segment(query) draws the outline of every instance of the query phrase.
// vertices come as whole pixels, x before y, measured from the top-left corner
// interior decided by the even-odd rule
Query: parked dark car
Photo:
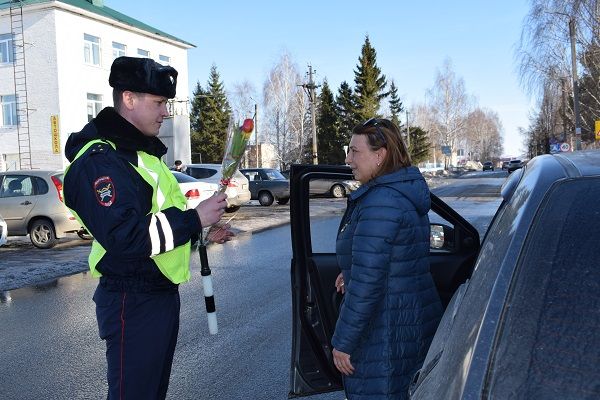
[[[598,199],[600,195],[600,151],[540,155],[510,176],[501,189],[502,201],[480,246],[477,231],[456,212],[433,194],[431,218],[436,247],[430,250],[431,270],[443,303],[446,308],[422,367],[413,380],[410,390],[411,399],[593,399],[600,398],[600,376],[597,371],[600,354],[600,275],[597,240],[600,235]],[[291,381],[290,397],[308,395],[341,389],[341,378],[332,362],[330,341],[335,325],[340,299],[333,282],[339,272],[335,254],[319,251],[320,243],[311,241],[312,230],[324,229],[308,218],[308,180],[313,176],[340,175],[341,170],[305,166],[293,172],[291,212],[292,247],[292,295],[293,315]]]
[[[240,169],[240,171],[248,180],[252,200],[258,200],[261,206],[270,206],[275,201],[281,205],[287,204],[290,198],[290,187],[289,181],[279,170],[264,168],[254,168],[250,169]]]
[[[513,160],[510,160],[508,165],[507,168],[508,172],[511,173],[523,167],[523,163],[521,160],[517,159]]]
[[[483,165],[482,170],[484,171],[489,170],[494,171],[494,166],[493,162],[489,161],[487,161],[483,163]]]
[[[360,187],[360,182],[353,179],[313,179],[310,183],[310,196],[324,196],[338,198],[346,197],[350,193]],[[281,171],[284,176],[289,179],[290,171],[291,170]]]
[[[509,161],[503,161],[502,164],[502,170],[506,170],[508,169]]]

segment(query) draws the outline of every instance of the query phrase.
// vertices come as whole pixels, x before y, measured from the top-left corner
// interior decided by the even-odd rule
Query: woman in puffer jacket
[[[404,399],[408,398],[408,387],[413,375],[421,366],[442,314],[442,307],[429,268],[430,229],[428,215],[430,207],[430,195],[428,187],[418,168],[411,166],[410,157],[396,125],[386,119],[371,119],[354,128],[346,161],[361,184],[359,189],[350,194],[347,209],[339,229],[336,246],[337,259],[342,271],[336,281],[336,287],[344,296],[332,341],[334,363],[343,376],[347,400]]]

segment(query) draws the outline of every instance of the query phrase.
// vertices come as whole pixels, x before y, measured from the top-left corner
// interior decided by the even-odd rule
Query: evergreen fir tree
[[[202,129],[202,124],[200,118],[200,110],[204,109],[206,104],[206,99],[205,97],[206,93],[198,80],[196,86],[193,92],[193,98],[191,103],[190,122],[191,130],[199,133]]]
[[[351,88],[348,83],[344,81],[341,84],[336,97],[336,111],[338,122],[338,131],[344,146],[349,143],[353,129],[359,121],[356,117],[356,106],[354,101],[355,99]]]
[[[207,163],[220,163],[222,160],[225,144],[229,119],[231,114],[231,110],[226,95],[223,83],[221,81],[215,65],[211,67],[210,74],[206,89],[202,88],[198,82],[196,89],[193,93],[194,97],[190,118],[191,126],[191,140],[192,154],[200,154],[202,162]]]
[[[390,85],[389,98],[390,115],[390,119],[396,126],[400,127],[400,115],[404,108],[402,102],[398,96],[398,90],[396,86],[394,81],[392,80]]]
[[[431,148],[431,144],[429,140],[428,135],[421,127],[410,127],[410,140],[409,153],[410,153],[413,165],[416,165],[421,162],[427,161],[429,158]]]
[[[336,106],[333,94],[330,89],[326,80],[323,83],[321,92],[319,96],[319,100],[317,114],[317,134],[319,164],[343,165],[345,157],[340,136],[338,132],[338,127],[336,111]]]
[[[359,63],[355,72],[355,86],[356,118],[361,121],[377,116],[380,108],[380,101],[388,95],[385,89],[387,84],[385,77],[376,63],[376,50],[371,46],[368,35],[366,36],[359,59]]]

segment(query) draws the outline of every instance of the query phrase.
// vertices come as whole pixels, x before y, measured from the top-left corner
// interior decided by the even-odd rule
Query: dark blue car
[[[597,370],[600,357],[600,277],[598,241],[600,233],[600,150],[538,156],[509,176],[501,191],[502,201],[480,245],[478,232],[449,206],[432,194],[432,211],[446,222],[432,224],[430,259],[431,271],[445,307],[445,311],[423,365],[412,381],[410,399],[600,399],[600,375]],[[340,167],[300,166],[292,172],[291,220],[293,259],[291,268],[293,318],[290,398],[342,389],[340,376],[332,362],[330,341],[335,325],[340,299],[335,290],[334,281],[339,271],[334,253],[320,251],[321,243],[312,240],[315,231],[321,229],[318,221],[309,219],[308,185],[311,179],[330,177],[340,178],[349,177],[349,171]]]

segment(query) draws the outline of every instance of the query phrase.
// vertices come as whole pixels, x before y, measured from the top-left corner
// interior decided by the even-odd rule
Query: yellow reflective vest
[[[191,245],[189,241],[183,245],[175,247],[167,245],[164,252],[160,253],[158,234],[156,226],[158,220],[163,227],[168,225],[166,218],[160,211],[171,207],[175,207],[183,211],[186,209],[186,199],[181,192],[175,178],[164,162],[155,156],[137,150],[137,165],[131,164],[140,176],[151,186],[153,191],[152,202],[152,208],[148,214],[152,214],[149,230],[152,244],[152,251],[150,256],[164,276],[176,284],[188,281],[190,277],[189,263],[190,259]],[[92,276],[100,277],[101,273],[95,268],[107,251],[95,239],[92,244],[92,248],[88,259]],[[73,162],[86,152],[88,148],[97,143],[108,143],[116,150],[116,145],[110,141],[97,139],[89,142],[80,149]],[[73,214],[82,225],[87,228],[75,211],[71,209]],[[170,229],[165,229],[165,234],[169,235]],[[165,243],[174,243],[172,238]],[[65,177],[70,168],[66,168]]]

